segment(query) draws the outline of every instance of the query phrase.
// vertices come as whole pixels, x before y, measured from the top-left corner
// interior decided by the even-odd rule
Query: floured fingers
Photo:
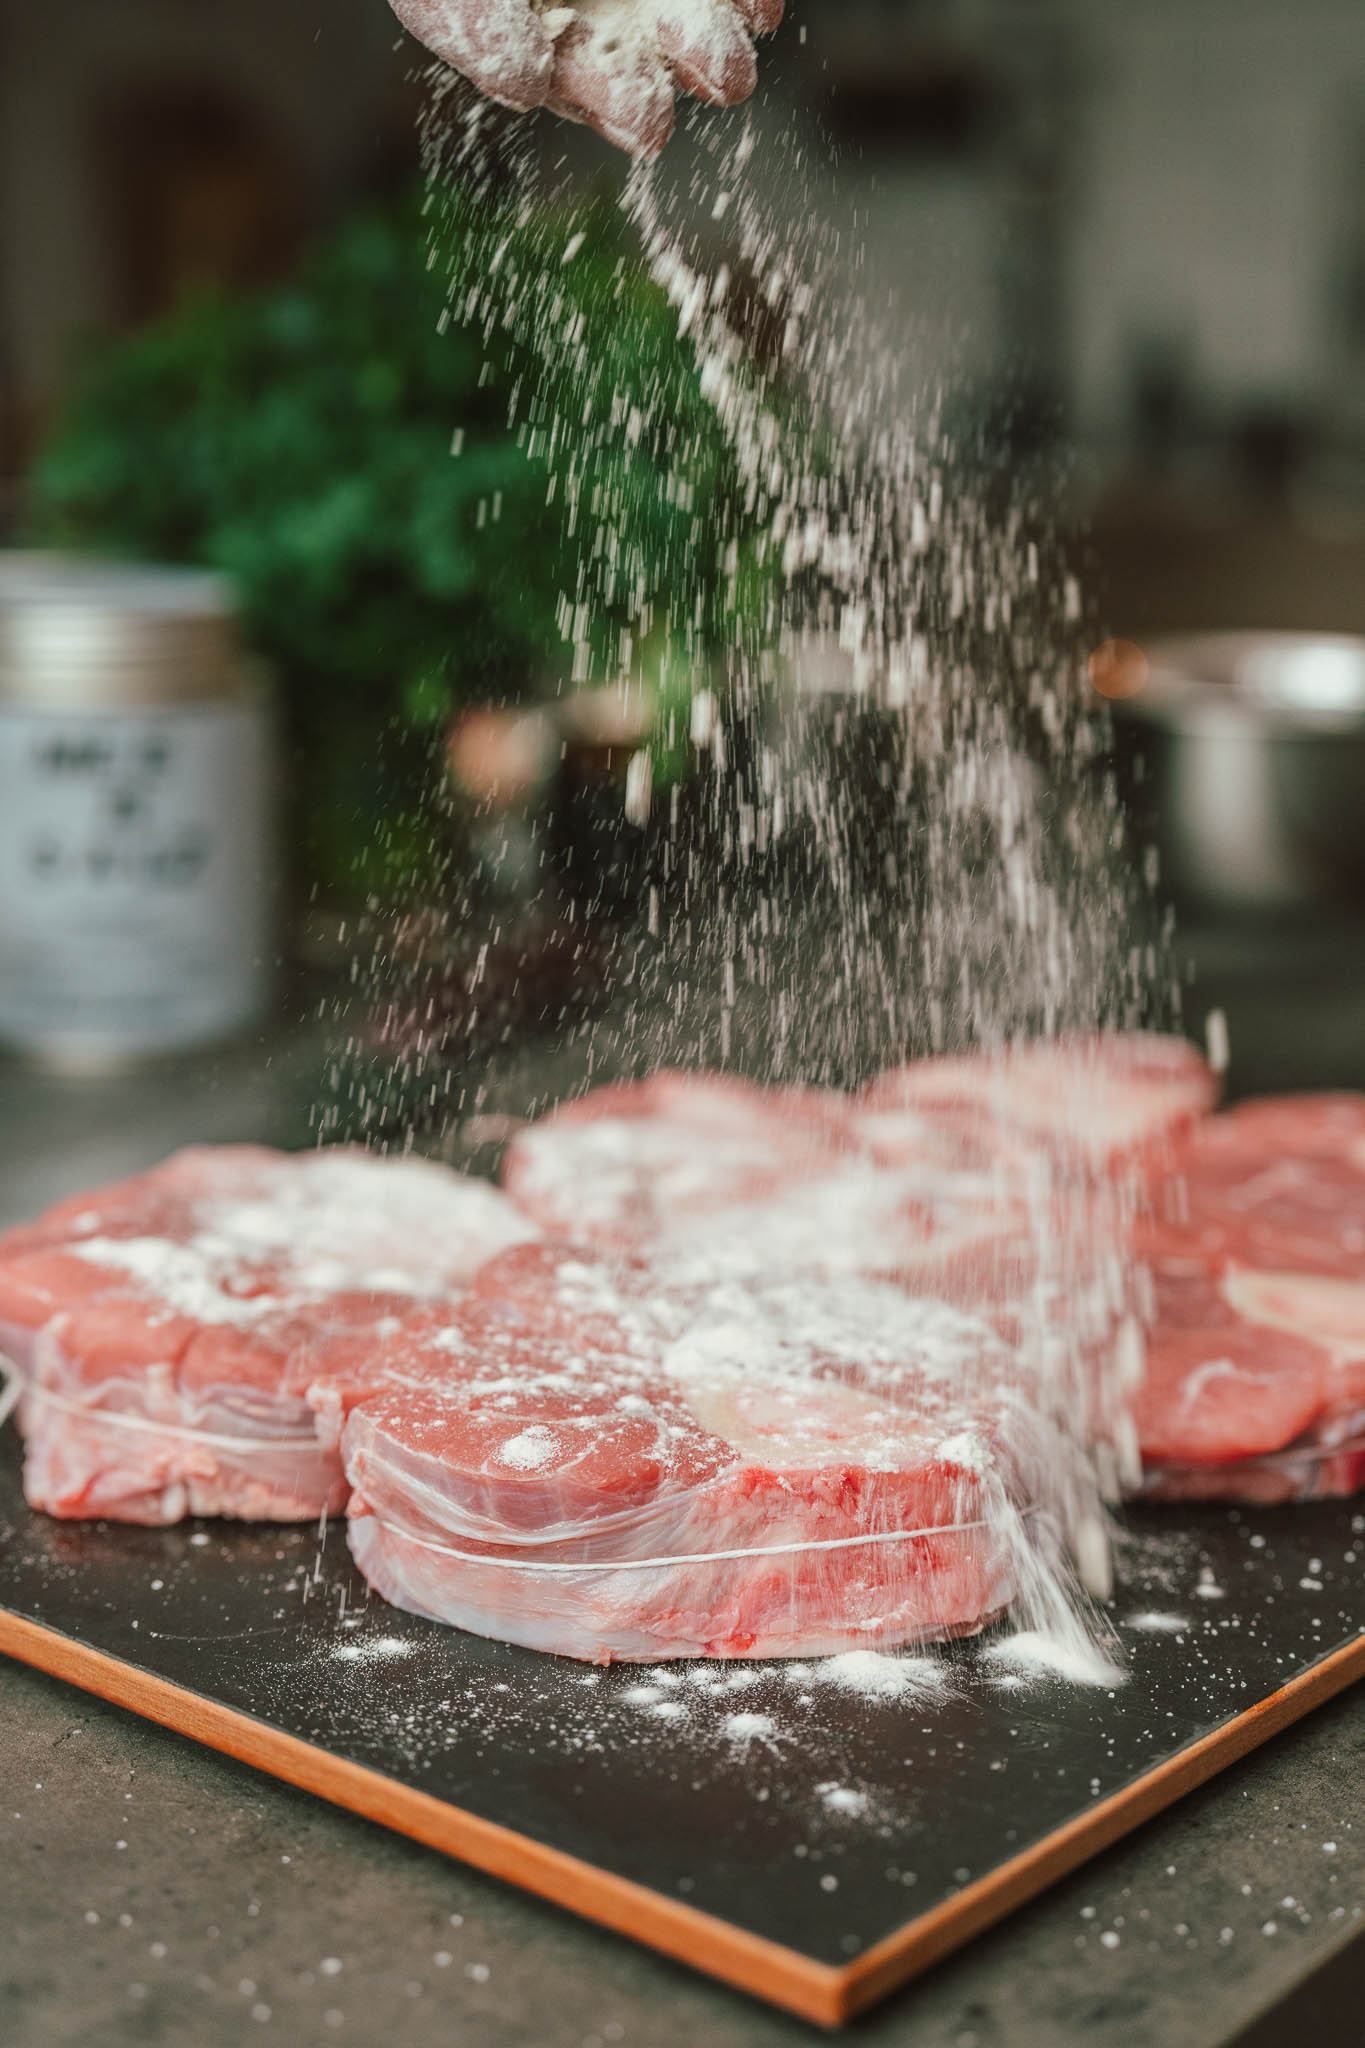
[[[405,27],[432,52],[467,77],[485,96],[522,112],[545,104],[549,95],[555,50],[549,33],[528,0],[390,0],[394,11]]]
[[[748,28],[731,0],[658,0],[656,29],[659,48],[669,64],[678,85],[698,99],[716,104],[733,104],[750,96],[756,83],[756,62]]]
[[[608,141],[636,156],[652,158],[663,148],[673,130],[673,80],[655,37],[645,32],[639,7],[620,5],[591,10],[582,6],[556,41],[553,80],[546,104],[564,116],[590,125]]]
[[[544,105],[571,119],[587,123],[615,145],[638,157],[653,158],[672,134],[674,87],[712,104],[734,104],[755,89],[756,65],[751,36],[772,30],[782,18],[783,0],[390,0],[396,14],[412,34],[494,100],[521,111]]]
[[[785,0],[733,0],[751,34],[760,35],[771,33],[780,25],[784,12]]]

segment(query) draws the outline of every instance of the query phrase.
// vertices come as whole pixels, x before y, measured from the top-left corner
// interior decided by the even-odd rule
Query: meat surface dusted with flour
[[[976,1629],[1010,1601],[1020,1500],[1036,1474],[1020,1470],[1023,1433],[1011,1428],[1002,1344],[987,1324],[866,1280],[677,1286],[644,1259],[610,1261],[565,1245],[509,1252],[485,1269],[434,1348],[417,1346],[389,1389],[355,1406],[344,1431],[352,1551],[369,1582],[396,1605],[491,1636],[594,1661],[807,1655],[924,1640]]]
[[[1157,1153],[1215,1105],[1219,1083],[1194,1048],[1179,1038],[1149,1032],[1023,1042],[992,1052],[924,1059],[890,1071],[867,1085],[857,1100],[858,1137],[884,1162],[918,1155],[932,1140],[952,1144],[960,1155],[1023,1169],[1040,1157],[1076,1171],[1101,1172]]]
[[[597,1247],[650,1245],[672,1263],[735,1278],[787,1270],[886,1278],[910,1290],[968,1307],[1017,1303],[1037,1282],[1040,1256],[1066,1236],[1070,1253],[1097,1248],[1111,1260],[1117,1247],[1100,1239],[1065,1162],[1084,1161],[1092,1184],[1130,1157],[1154,1155],[1212,1101],[1217,1085],[1193,1049],[1172,1038],[1112,1037],[910,1064],[881,1077],[853,1097],[815,1089],[763,1089],[725,1076],[660,1073],[645,1081],[603,1087],[529,1125],[510,1145],[502,1172],[506,1190],[550,1233]]]
[[[748,1206],[825,1174],[855,1152],[846,1099],[833,1091],[799,1088],[766,1089],[735,1077],[662,1070],[645,1079],[602,1086],[526,1126],[509,1146],[502,1181],[509,1195],[547,1232],[610,1247],[650,1241],[677,1224]]]
[[[1190,1048],[1141,1036],[912,1063],[852,1096],[669,1073],[602,1089],[524,1129],[508,1151],[506,1195],[433,1164],[340,1151],[291,1158],[256,1147],[195,1148],[140,1176],[65,1203],[0,1240],[2,1345],[23,1371],[28,1496],[54,1513],[161,1522],[189,1512],[296,1519],[352,1501],[355,1554],[378,1589],[408,1606],[490,1633],[586,1657],[798,1654],[970,1630],[1009,1601],[1060,1456],[1048,1384],[1029,1367],[1030,1343],[1063,1329],[1100,1357],[1131,1288],[1146,1317],[1146,1372],[1131,1404],[1148,1490],[1173,1496],[1275,1499],[1354,1489],[1365,1472],[1365,1097],[1283,1098],[1207,1115],[1215,1084]]]
[[[25,1485],[29,1501],[53,1514],[165,1523],[190,1513],[297,1520],[344,1507],[346,1490],[333,1430],[319,1432],[317,1417],[355,1397],[382,1363],[386,1334],[424,1301],[432,1314],[496,1251],[534,1236],[536,1228],[491,1187],[418,1160],[388,1160],[346,1149],[291,1156],[256,1147],[203,1147],[181,1152],[153,1170],[63,1203],[0,1240],[0,1347],[24,1378],[20,1417],[26,1440]]]

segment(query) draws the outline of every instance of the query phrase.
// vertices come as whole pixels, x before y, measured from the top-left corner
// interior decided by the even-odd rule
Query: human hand
[[[785,0],[579,0],[563,6],[548,0],[389,0],[397,16],[416,38],[473,82],[487,97],[522,111],[541,106],[594,127],[605,138],[634,155],[652,157],[662,149],[672,130],[675,87],[713,104],[732,104],[749,96],[757,79],[752,37],[777,27]]]

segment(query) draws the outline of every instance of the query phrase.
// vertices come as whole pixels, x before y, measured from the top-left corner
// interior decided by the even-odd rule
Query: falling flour
[[[721,426],[742,482],[742,503],[651,579],[632,537],[645,490],[686,503],[690,449],[679,445],[669,376],[602,362],[587,349],[572,295],[589,229],[543,204],[544,182],[524,141],[493,165],[486,118],[460,115],[448,79],[437,80],[425,129],[434,220],[455,180],[485,220],[449,251],[451,317],[482,334],[493,368],[500,335],[532,347],[544,371],[538,389],[513,392],[508,411],[581,545],[575,586],[562,594],[566,673],[637,703],[657,685],[662,656],[694,677],[684,726],[700,807],[671,831],[641,925],[618,937],[612,1003],[580,1038],[588,1076],[657,1065],[738,1065],[767,1079],[846,1085],[912,1055],[1005,1046],[1021,1036],[1095,1032],[1176,1014],[1161,939],[1121,859],[1118,815],[1094,770],[1103,743],[1084,690],[1085,611],[1074,580],[1050,563],[1046,504],[1010,490],[954,422],[950,396],[906,381],[900,330],[858,297],[818,172],[788,138],[762,144],[748,119],[697,126],[690,151],[629,176],[621,199],[649,273],[673,307],[700,392]],[[1090,1175],[1082,1223],[1064,1223],[1057,1163],[1038,1149],[1029,1166],[1029,1229],[1038,1277],[1019,1307],[1011,1393],[1016,1441],[1047,1437],[1027,1503],[986,1468],[980,1491],[1013,1566],[1018,1634],[988,1651],[1004,1675],[1044,1671],[1090,1685],[1116,1682],[1115,1663],[1077,1580],[1100,1595],[1109,1589],[1109,1531],[1103,1507],[1134,1463],[1123,1330],[1132,1326],[1122,1252],[1134,1195],[1121,1176]],[[911,1662],[862,1651],[811,1666],[804,1685],[909,1700],[931,1683]],[[673,1368],[693,1380],[729,1370],[724,1324],[680,1342]],[[617,829],[625,842],[651,814],[648,784],[637,774]],[[770,332],[765,362],[744,341],[736,306],[746,294]],[[813,1197],[807,1230],[814,1260],[839,1254]],[[733,1261],[739,1234],[719,1234],[677,1255]],[[471,1083],[461,1114],[496,1108],[497,1072]],[[627,1163],[607,1156],[584,1201],[607,1200]],[[604,457],[625,445],[649,458],[629,479]],[[505,1460],[535,1470],[530,1433],[503,1446]],[[605,4],[584,17],[584,34],[612,33]],[[627,1702],[676,1722],[668,1695]],[[670,1156],[659,1170],[686,1179],[691,1162]],[[964,1459],[987,1462],[963,1435]]]

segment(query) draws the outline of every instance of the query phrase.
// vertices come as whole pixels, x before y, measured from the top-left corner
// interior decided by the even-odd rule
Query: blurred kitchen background
[[[1184,970],[1231,1018],[1238,1087],[1365,1083],[1365,659],[1350,638],[1365,633],[1365,6],[1341,0],[789,0],[789,22],[762,53],[760,131],[832,136],[841,154],[835,204],[860,220],[868,267],[906,307],[906,359],[1012,462],[1064,479],[1057,508],[1096,626],[1095,685],[1117,704],[1117,771],[1182,900]],[[403,855],[405,779],[447,749],[453,778],[497,816],[504,879],[517,792],[556,776],[563,873],[612,860],[598,786],[618,782],[639,738],[590,697],[571,699],[556,611],[562,566],[544,547],[542,492],[481,382],[481,349],[435,330],[442,293],[429,279],[417,216],[419,54],[379,0],[0,0],[0,545],[66,544],[225,571],[274,679],[286,749],[285,974],[327,970],[329,940],[384,890],[383,860]],[[1308,644],[1188,645],[1164,666],[1154,640],[1213,633],[1327,635]],[[552,933],[534,962],[549,1016],[557,971]],[[1208,719],[1231,726],[1232,755],[1204,756]],[[451,463],[453,434],[478,441],[478,470]],[[575,134],[566,146],[590,168],[602,146]],[[450,855],[479,865],[478,833]]]
[[[1347,0],[1155,0],[1140,9],[1098,0],[793,0],[787,26],[763,51],[764,94],[824,122],[847,148],[839,181],[866,219],[869,258],[912,310],[927,382],[942,371],[988,398],[1028,373],[1048,427],[1077,445],[1110,612],[1122,625],[1365,625],[1365,588],[1355,552],[1365,488],[1365,10]],[[417,180],[415,53],[379,0],[241,0],[224,9],[163,0],[0,0],[0,278],[0,428],[7,521],[20,517],[26,467],[58,414],[83,351],[162,318],[206,280],[246,292],[289,276],[310,241]]]

